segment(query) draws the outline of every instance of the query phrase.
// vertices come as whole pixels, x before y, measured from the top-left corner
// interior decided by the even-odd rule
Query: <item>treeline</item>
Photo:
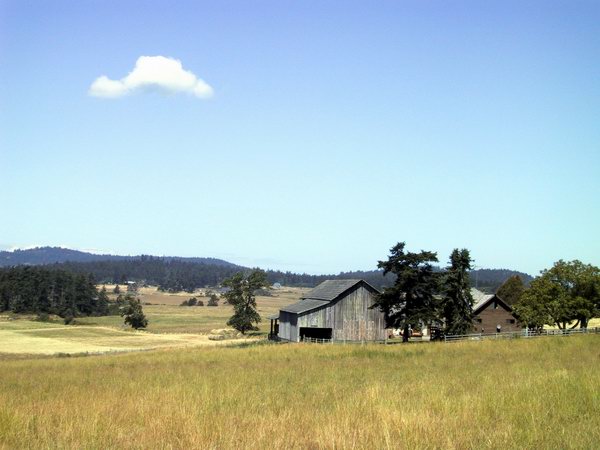
[[[229,266],[189,262],[173,259],[166,259],[158,257],[145,257],[137,260],[99,261],[87,262],[67,262],[54,264],[49,267],[86,275],[91,274],[97,282],[123,284],[128,281],[136,281],[158,286],[160,290],[171,292],[192,292],[196,289],[208,286],[218,286],[226,279],[240,271],[249,271],[245,267],[230,265]],[[305,287],[313,287],[328,279],[346,279],[351,278],[364,279],[378,289],[393,284],[394,277],[390,275],[384,277],[383,272],[378,270],[372,271],[343,272],[336,275],[314,275],[270,270],[266,272],[269,283],[279,283],[284,286]]]
[[[326,280],[333,279],[362,279],[366,281],[374,287],[378,289],[394,284],[395,276],[392,274],[387,274],[385,277],[382,270],[364,271],[359,271],[341,272],[336,275],[320,275],[300,274],[289,272],[274,271],[270,270],[266,271],[268,280],[271,284],[278,283],[285,286],[302,287],[313,287]]]
[[[250,269],[240,266],[191,262],[168,258],[145,256],[138,259],[82,262],[65,262],[45,266],[86,275],[91,274],[97,282],[122,284],[128,281],[136,281],[158,286],[160,290],[171,292],[192,292],[196,289],[208,286],[218,286],[226,279],[240,271],[249,271]],[[384,276],[382,270],[342,272],[338,274],[317,275],[269,270],[265,273],[270,284],[279,283],[284,286],[303,287],[313,287],[328,279],[363,279],[376,288],[381,289],[393,285],[396,276],[390,273]],[[470,272],[471,285],[492,294],[512,275],[519,274],[527,286],[532,278],[525,273],[502,269],[478,269]],[[434,266],[433,271],[439,272],[444,271]]]
[[[480,290],[489,293],[496,293],[502,284],[511,277],[515,276],[519,276],[525,286],[528,286],[533,279],[533,277],[526,273],[516,271],[507,269],[477,269],[469,272],[470,276],[470,280],[472,287],[476,287]]]
[[[0,269],[0,311],[8,311],[16,313],[54,314],[66,318],[71,317],[97,315],[106,315],[109,311],[108,299],[105,292],[100,293],[96,290],[94,279],[89,275],[81,273],[73,273],[55,268],[23,266]]]
[[[67,262],[50,266],[80,274],[90,274],[100,283],[113,283],[122,284],[128,281],[142,281],[148,284],[158,286],[162,290],[172,292],[186,291],[193,292],[196,288],[219,285],[226,278],[243,268],[242,267],[189,262],[173,259],[167,259],[156,257],[145,257],[140,259],[132,260],[81,262]]]

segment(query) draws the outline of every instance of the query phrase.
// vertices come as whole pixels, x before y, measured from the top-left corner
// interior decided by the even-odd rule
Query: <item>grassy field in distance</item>
[[[142,331],[122,330],[109,327],[93,326],[62,325],[50,323],[21,320],[8,321],[0,316],[0,359],[3,355],[44,355],[65,354],[98,353],[154,349],[165,347],[184,347],[192,346],[221,345],[228,341],[217,341],[209,340],[207,335],[184,333],[157,334]]]
[[[32,320],[35,316],[0,315],[0,356],[4,354],[12,358],[16,355],[38,355],[94,353],[141,350],[169,347],[179,347],[220,345],[224,342],[209,340],[208,336],[212,330],[226,328],[226,322],[232,314],[232,306],[223,304],[223,298],[216,307],[181,307],[181,302],[195,296],[206,303],[208,299],[194,294],[170,294],[157,291],[156,288],[142,288],[138,295],[144,304],[143,309],[149,321],[148,329],[141,331],[135,331],[124,325],[122,316],[86,317],[78,317],[73,325],[65,326],[57,317],[56,322],[40,322]],[[251,335],[265,335],[269,330],[270,323],[267,317],[278,311],[280,307],[297,301],[304,290],[296,288],[288,288],[275,291],[273,296],[257,296],[258,309],[263,319],[259,325],[260,331]]]
[[[182,293],[172,294],[158,291],[153,287],[140,289],[139,296],[144,305],[144,311],[149,320],[148,329],[137,333],[123,323],[123,318],[119,316],[93,317],[76,318],[76,325],[65,326],[59,318],[53,323],[39,322],[32,320],[35,316],[17,316],[19,320],[8,320],[16,316],[5,315],[0,315],[0,359],[3,354],[12,359],[17,355],[38,355],[94,353],[141,350],[170,347],[215,345],[215,341],[209,340],[208,336],[212,330],[226,328],[226,323],[232,313],[231,305],[225,305],[222,298],[218,307],[180,307],[181,302],[195,296],[206,303],[208,299],[196,294]],[[295,288],[285,288],[273,291],[273,296],[257,296],[258,308],[263,320],[259,325],[260,331],[249,335],[264,337],[269,330],[270,323],[267,317],[276,312],[283,306],[297,301],[307,289]],[[600,326],[600,319],[592,319],[589,327]],[[107,286],[111,292],[113,286]]]
[[[477,449],[496,448],[596,448],[600,438],[600,377],[599,356],[600,336],[590,335],[523,340],[401,345],[351,345],[267,344],[242,347],[175,349],[91,357],[14,360],[0,363],[0,448],[416,448]]]
[[[174,294],[158,291],[156,287],[148,287],[139,289],[138,296],[143,305],[143,309],[149,321],[147,331],[155,333],[197,333],[206,334],[215,329],[225,328],[227,321],[233,313],[231,305],[224,304],[224,298],[219,299],[219,306],[214,307],[202,306],[183,307],[179,305],[193,296],[207,304],[208,297],[203,297],[196,293],[178,293]],[[298,301],[301,295],[309,289],[300,288],[284,288],[277,290],[273,290],[273,296],[257,296],[257,307],[263,321],[259,324],[260,333],[264,334],[269,332],[270,323],[267,317],[278,312],[281,307]],[[105,317],[92,317],[78,318],[77,323],[82,324],[115,327],[122,327],[123,319],[119,316],[107,316]],[[107,285],[107,290],[111,293],[114,286]],[[111,298],[116,297],[111,294]]]

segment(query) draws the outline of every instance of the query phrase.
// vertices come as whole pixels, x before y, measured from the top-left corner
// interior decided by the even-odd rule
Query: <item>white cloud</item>
[[[125,77],[119,80],[113,80],[104,75],[97,78],[90,87],[89,94],[93,96],[109,98],[115,98],[139,91],[155,89],[170,93],[188,93],[200,98],[207,98],[213,96],[213,88],[190,71],[184,70],[181,61],[172,58],[161,56],[142,56],[137,59],[134,69]]]

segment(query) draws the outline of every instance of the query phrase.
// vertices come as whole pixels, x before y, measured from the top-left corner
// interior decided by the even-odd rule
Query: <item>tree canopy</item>
[[[234,313],[227,323],[230,326],[244,334],[248,331],[257,330],[256,325],[262,320],[256,308],[255,291],[268,286],[267,276],[265,272],[259,269],[253,269],[250,273],[246,274],[239,272],[234,275],[223,282],[223,285],[231,289],[224,294],[227,301],[234,309]]]
[[[403,341],[408,340],[408,330],[410,325],[422,322],[428,323],[436,318],[436,311],[435,296],[437,285],[437,279],[431,263],[438,261],[436,253],[422,250],[418,253],[410,252],[405,252],[405,242],[398,242],[391,250],[387,261],[379,261],[378,266],[386,274],[391,273],[396,276],[395,283],[390,287],[385,288],[381,294],[377,297],[375,305],[384,312],[388,327],[399,328],[403,329]]]
[[[457,335],[466,334],[472,331],[473,313],[473,299],[471,295],[470,288],[469,276],[468,272],[471,268],[471,260],[469,251],[466,249],[454,249],[450,257],[450,265],[442,278],[442,286],[441,317],[444,322],[444,333]]]
[[[576,260],[568,262],[560,260],[550,269],[542,271],[541,275],[533,280],[529,288],[522,295],[520,300],[515,306],[515,311],[521,322],[532,328],[540,328],[544,325],[555,325],[562,329],[566,329],[572,322],[571,329],[578,325],[586,328],[589,319],[597,315],[600,308],[600,268]]]
[[[58,270],[45,267],[18,266],[13,268],[0,269],[0,311],[10,311],[16,313],[35,313],[54,314],[64,317],[70,317],[96,315],[105,315],[107,311],[107,296],[105,291],[98,293],[91,275],[71,273],[63,270]]]
[[[143,308],[139,299],[128,293],[125,297],[125,303],[122,309],[121,314],[124,318],[124,323],[130,325],[133,329],[147,328],[148,322],[143,312]]]
[[[522,279],[519,275],[513,275],[504,282],[499,288],[496,293],[498,297],[499,297],[508,304],[511,305],[518,303],[523,293],[527,289]]]

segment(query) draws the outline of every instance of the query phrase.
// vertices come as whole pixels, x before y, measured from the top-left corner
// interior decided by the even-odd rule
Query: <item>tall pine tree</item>
[[[470,255],[468,249],[454,249],[450,257],[450,265],[444,275],[443,290],[441,306],[445,334],[459,335],[468,333],[472,331],[473,313],[473,299],[470,292],[470,284],[468,271],[472,269]]]
[[[438,261],[436,252],[422,251],[418,253],[405,252],[405,242],[400,242],[390,250],[390,254],[387,261],[379,261],[378,267],[384,270],[384,276],[389,273],[396,275],[396,280],[393,286],[386,288],[376,299],[375,305],[385,313],[387,327],[399,328],[403,330],[403,342],[407,342],[409,338],[409,329],[411,325],[416,325],[422,322],[428,323],[435,319],[436,305],[435,294],[437,287],[437,279],[431,263]]]

